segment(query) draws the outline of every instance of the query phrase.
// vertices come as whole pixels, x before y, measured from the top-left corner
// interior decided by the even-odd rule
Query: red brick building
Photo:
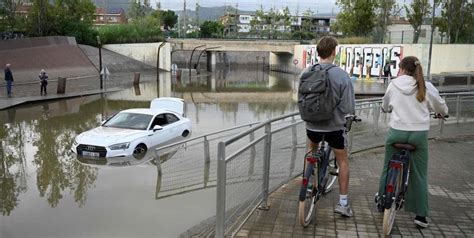
[[[108,9],[102,8],[96,8],[95,16],[94,25],[107,25],[122,24],[126,24],[127,20],[125,12],[123,8],[106,8]]]

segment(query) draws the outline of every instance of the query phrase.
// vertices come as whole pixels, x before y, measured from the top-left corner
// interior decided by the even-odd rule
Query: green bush
[[[159,22],[156,18],[150,17],[146,17],[146,18],[135,21],[129,24],[121,25],[112,25],[102,26],[98,28],[98,32],[100,36],[102,44],[109,44],[132,43],[141,43],[163,41],[163,36]]]

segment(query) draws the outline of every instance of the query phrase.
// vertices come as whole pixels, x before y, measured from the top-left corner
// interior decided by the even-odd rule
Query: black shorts
[[[306,129],[307,137],[314,143],[318,143],[322,141],[323,135],[326,142],[328,142],[329,146],[330,146],[335,149],[344,149],[345,147],[345,134],[343,130],[328,132],[319,132],[313,131]]]

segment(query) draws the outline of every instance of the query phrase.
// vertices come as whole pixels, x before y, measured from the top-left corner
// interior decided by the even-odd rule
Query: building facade
[[[224,35],[234,34],[241,37],[258,38],[260,32],[269,30],[281,33],[289,33],[299,31],[305,31],[318,34],[328,34],[332,33],[331,26],[335,21],[335,16],[289,16],[289,21],[285,23],[280,14],[279,20],[268,19],[260,19],[260,17],[254,14],[228,13],[219,18],[220,23],[225,26]]]
[[[102,8],[96,8],[95,16],[94,25],[109,25],[126,24],[127,22],[125,11],[123,8],[106,8],[108,9]]]

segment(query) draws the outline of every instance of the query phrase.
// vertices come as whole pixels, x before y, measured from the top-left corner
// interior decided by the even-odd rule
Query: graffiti
[[[362,78],[378,77],[383,75],[383,68],[386,63],[390,63],[391,75],[398,75],[399,68],[398,65],[403,57],[403,47],[396,45],[341,45],[336,48],[336,53],[335,64],[339,66],[347,72],[351,76]],[[320,60],[315,45],[311,45],[303,49],[303,63],[305,67],[314,64]]]

